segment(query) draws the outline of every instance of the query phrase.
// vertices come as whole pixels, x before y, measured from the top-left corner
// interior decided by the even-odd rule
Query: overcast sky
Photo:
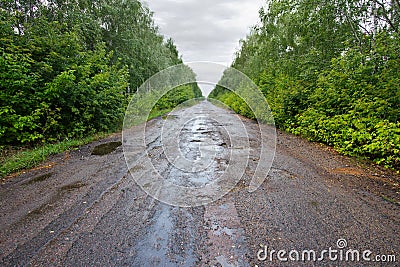
[[[184,62],[205,61],[220,63],[228,67],[232,62],[235,52],[239,47],[239,40],[244,39],[251,29],[249,28],[259,22],[258,11],[266,0],[145,0],[145,2],[154,13],[154,18],[156,23],[160,29],[160,33],[173,39],[179,51],[183,58]]]
[[[246,37],[250,27],[254,25],[258,22],[258,12],[264,1],[262,0],[147,0],[145,1],[154,14],[155,22],[160,28],[160,32],[167,37],[173,38],[179,50],[183,57],[184,62],[201,61],[209,61],[221,63],[228,66],[232,62],[234,53],[239,46],[239,40]]]

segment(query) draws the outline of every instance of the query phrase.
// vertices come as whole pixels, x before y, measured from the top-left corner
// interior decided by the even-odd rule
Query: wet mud
[[[268,134],[275,130],[265,125],[258,126],[254,121],[241,118],[247,137],[233,131],[232,112],[216,107],[207,102],[202,103],[150,121],[146,126],[146,141],[144,146],[137,139],[125,140],[118,134],[101,141],[90,144],[68,154],[56,155],[43,165],[51,167],[33,169],[0,184],[0,266],[268,266],[380,266],[375,262],[332,262],[327,259],[319,262],[279,261],[276,256],[271,259],[259,259],[259,251],[267,246],[272,250],[312,249],[318,251],[336,247],[338,239],[346,239],[348,249],[371,250],[374,254],[394,254],[400,259],[400,238],[399,175],[370,164],[361,163],[340,155],[331,149],[278,131],[275,159],[266,179],[256,191],[248,192],[260,158],[260,126]],[[215,183],[215,195],[231,185],[223,177],[230,167],[235,167],[248,143],[250,154],[245,169],[233,169],[243,176],[222,198],[194,207],[178,207],[169,205],[147,194],[145,189],[166,200],[175,200],[172,187],[154,188],[154,180],[159,178],[165,185],[188,186],[201,201],[213,195],[200,190],[206,186]],[[132,159],[127,161],[123,153],[122,142],[131,150]],[[142,135],[141,127],[132,127],[132,134]],[[190,198],[183,198],[180,204],[192,203]],[[395,266],[399,263],[390,262],[381,266]],[[177,151],[181,157],[173,157]]]

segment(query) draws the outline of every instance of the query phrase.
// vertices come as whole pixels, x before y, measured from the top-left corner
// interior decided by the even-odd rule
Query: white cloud
[[[219,62],[225,65],[230,65],[233,59],[234,54],[239,45],[239,40],[245,37],[249,32],[250,27],[258,23],[258,12],[264,1],[262,0],[201,0],[148,0],[147,4],[154,13],[155,22],[160,28],[160,32],[167,37],[174,39],[179,51],[183,56],[184,62],[205,61]]]

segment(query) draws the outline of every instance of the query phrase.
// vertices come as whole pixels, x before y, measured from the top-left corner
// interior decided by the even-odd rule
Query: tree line
[[[260,22],[242,42],[232,66],[248,75],[259,87],[271,107],[277,126],[282,129],[334,147],[343,154],[373,159],[378,164],[397,169],[400,167],[400,42],[399,34],[400,26],[400,2],[396,0],[331,0],[269,0],[259,12]],[[236,111],[245,115],[251,114],[243,101],[231,92],[218,86],[212,93],[211,97],[222,100]]]
[[[112,131],[120,129],[126,107],[132,95],[140,85],[152,75],[165,68],[183,62],[172,39],[167,40],[159,33],[149,9],[138,0],[1,0],[0,7],[0,145],[29,145],[44,142],[53,142],[67,138],[80,137],[100,131]],[[198,95],[200,91],[197,86],[187,86],[180,90],[179,101],[183,101],[184,96]]]

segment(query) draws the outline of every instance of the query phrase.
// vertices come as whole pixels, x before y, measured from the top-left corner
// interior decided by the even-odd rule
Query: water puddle
[[[111,142],[99,145],[94,148],[92,152],[92,155],[96,155],[100,156],[104,155],[109,154],[116,150],[116,148],[117,148],[122,145],[122,142],[118,141],[120,142]]]
[[[152,219],[151,225],[146,233],[136,245],[135,248],[133,266],[195,266],[196,261],[197,259],[192,248],[194,244],[194,236],[189,226],[186,230],[189,232],[182,233],[177,225],[182,223],[186,224],[193,219],[187,211],[180,208],[176,208],[163,204],[159,204]]]

